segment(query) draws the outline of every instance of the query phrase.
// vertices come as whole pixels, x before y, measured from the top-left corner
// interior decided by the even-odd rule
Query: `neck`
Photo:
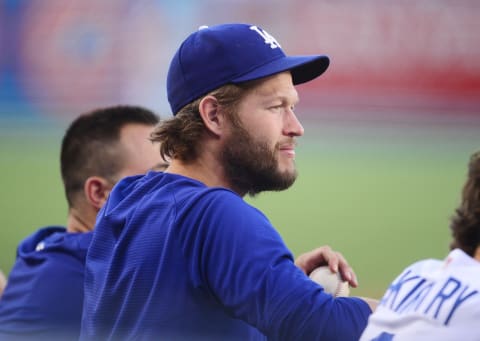
[[[201,182],[209,187],[221,187],[229,189],[235,192],[241,196],[245,194],[240,192],[226,177],[224,171],[223,166],[213,154],[205,154],[195,160],[187,163],[177,159],[171,160],[169,167],[164,171],[167,173],[177,174],[191,178]]]
[[[74,208],[70,208],[67,220],[67,232],[74,233],[84,233],[93,230],[94,224],[88,217],[86,214],[83,214],[78,210]]]
[[[169,173],[177,174],[188,177],[194,179],[203,183],[209,187],[221,187],[230,188],[227,182],[211,167],[207,167],[203,162],[197,161],[186,163],[182,161],[178,160],[172,160],[169,166],[164,172]]]

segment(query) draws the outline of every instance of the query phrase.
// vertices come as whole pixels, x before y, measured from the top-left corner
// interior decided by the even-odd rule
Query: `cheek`
[[[280,121],[273,119],[271,119],[276,117],[268,117],[268,114],[262,113],[262,115],[267,115],[263,119],[259,119],[248,127],[248,128],[244,126],[248,133],[256,139],[260,139],[273,147],[278,143],[281,138],[282,131]]]
[[[249,131],[249,134],[252,141],[256,143],[261,144],[265,146],[268,146],[269,149],[274,150],[278,148],[279,142],[279,135],[267,129],[258,129],[258,128],[253,131]]]
[[[279,146],[281,139],[281,131],[270,129],[264,131],[263,139],[269,144],[272,149],[277,149]]]

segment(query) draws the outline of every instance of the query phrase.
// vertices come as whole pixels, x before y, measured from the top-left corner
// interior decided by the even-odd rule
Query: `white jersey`
[[[460,250],[455,248],[444,261],[430,259],[418,262],[408,267],[389,287],[380,302],[375,312],[370,316],[368,324],[360,340],[364,341],[439,340],[450,340],[461,341],[480,340],[480,263]]]

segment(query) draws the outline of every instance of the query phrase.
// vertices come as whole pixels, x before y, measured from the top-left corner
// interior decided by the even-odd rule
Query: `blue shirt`
[[[357,340],[366,324],[370,309],[364,301],[356,298],[334,298],[306,276],[295,264],[291,253],[266,217],[236,194],[223,188],[210,188],[195,180],[173,174],[149,172],[146,176],[137,176],[124,179],[115,186],[97,219],[93,240],[87,255],[85,285],[85,299],[82,324],[81,340],[112,339],[148,340],[160,339],[191,340],[263,340],[267,338],[293,340],[323,339]]]
[[[17,257],[8,279],[8,283],[3,295],[0,300],[0,340],[46,340],[59,339],[63,340],[78,339],[80,327],[83,299],[84,265],[87,249],[92,237],[92,233],[67,233],[64,227],[47,227],[39,230],[21,242],[17,249]]]

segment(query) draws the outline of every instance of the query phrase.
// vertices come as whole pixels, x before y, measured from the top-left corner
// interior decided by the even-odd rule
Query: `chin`
[[[278,167],[278,171],[280,174],[287,175],[291,176],[296,174],[297,173],[296,168],[294,163],[290,163],[292,164],[285,166],[281,167],[283,166]]]

